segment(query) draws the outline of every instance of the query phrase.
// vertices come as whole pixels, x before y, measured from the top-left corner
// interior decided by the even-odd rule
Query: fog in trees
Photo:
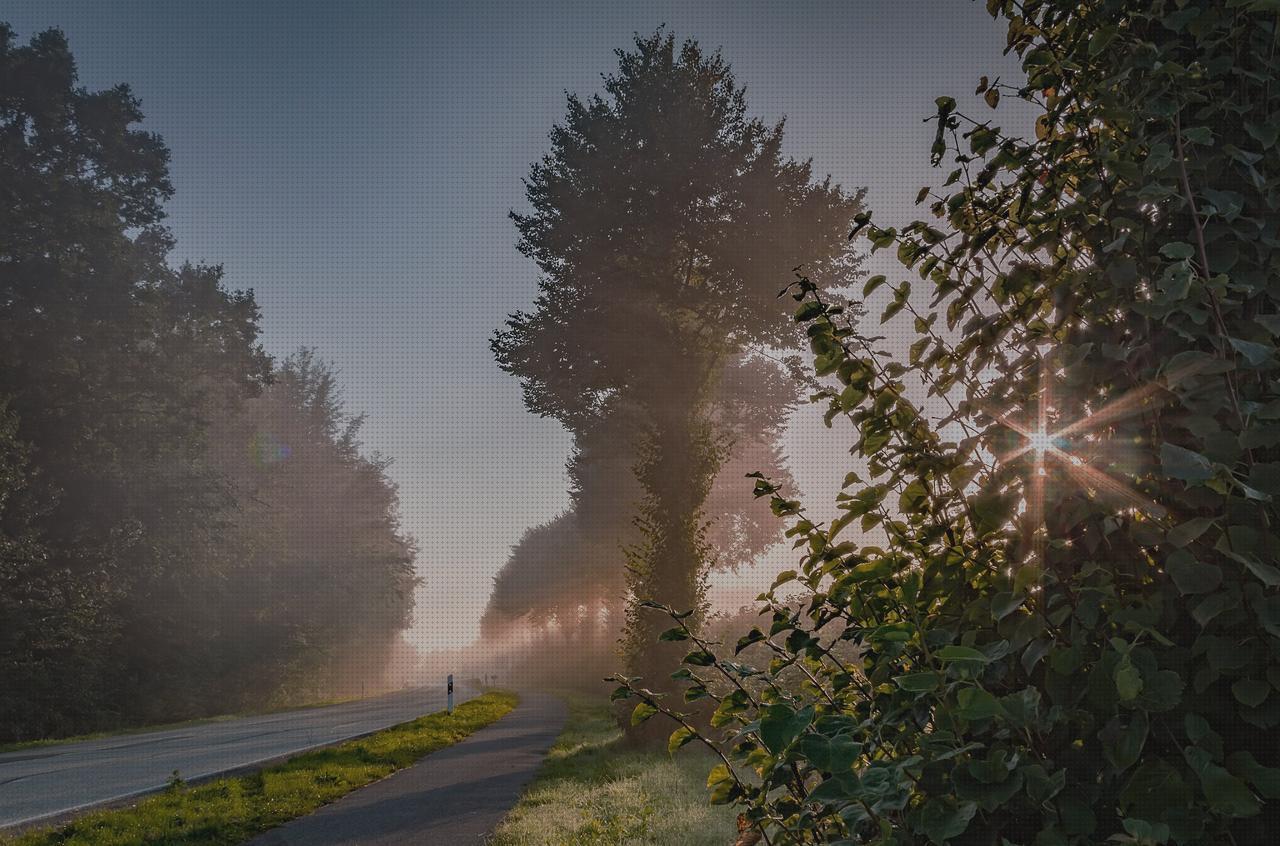
[[[655,641],[662,621],[636,603],[649,598],[704,615],[706,577],[711,567],[739,565],[773,540],[775,531],[725,490],[749,490],[742,478],[750,458],[780,470],[777,436],[795,395],[768,354],[803,342],[776,296],[792,274],[794,256],[805,256],[809,274],[834,290],[849,285],[858,267],[845,239],[861,197],[814,177],[808,164],[782,155],[783,124],[768,125],[750,115],[743,90],[721,56],[661,29],[618,52],[618,69],[605,77],[604,94],[569,98],[565,120],[550,131],[551,152],[533,166],[526,181],[529,210],[513,212],[521,249],[542,271],[534,310],[513,314],[492,343],[501,367],[520,378],[529,410],[561,421],[575,436],[575,509],[525,536],[498,580],[489,620],[524,613],[532,623],[554,619],[562,635],[580,616],[605,617],[624,632],[622,654],[630,671],[657,678],[674,657]],[[603,499],[594,489],[596,478],[608,479]],[[552,553],[562,539],[570,554]],[[588,517],[586,506],[605,513]]]
[[[311,351],[274,363],[259,344],[259,310],[251,292],[226,290],[218,266],[170,265],[173,239],[163,224],[163,203],[172,195],[163,140],[137,128],[141,108],[127,86],[92,92],[78,85],[75,64],[63,34],[43,31],[23,46],[0,24],[0,452],[0,742],[320,699],[380,684],[391,641],[407,623],[414,583],[412,543],[398,527],[396,495],[382,459],[363,455],[357,437],[360,420],[344,411],[333,373]]]
[[[620,661],[619,646],[628,607],[627,556],[643,541],[644,530],[636,524],[645,492],[635,474],[638,431],[617,418],[579,438],[569,468],[573,487],[571,508],[548,523],[527,530],[498,574],[482,623],[483,639],[509,648],[522,666],[534,661],[540,675],[566,683],[594,682],[616,669]],[[796,384],[783,376],[775,362],[763,356],[743,354],[726,362],[708,409],[725,442],[725,454],[702,509],[706,542],[712,551],[705,562],[706,570],[734,570],[749,565],[782,536],[780,525],[765,503],[753,498],[746,473],[762,470],[791,481],[779,440],[786,417],[800,398]],[[573,663],[554,659],[567,649],[575,655]]]
[[[163,209],[174,193],[165,141],[142,127],[141,103],[125,85],[98,91],[81,86],[66,38],[52,29],[21,45],[7,26],[0,42],[0,409],[0,740],[45,737],[373,692],[394,682],[423,682],[420,660],[405,643],[419,580],[415,541],[402,528],[388,460],[361,445],[361,415],[347,407],[323,348],[273,358],[264,350],[259,303],[251,290],[231,290],[217,264],[179,263]],[[776,294],[793,274],[792,257],[806,256],[806,272],[836,292],[860,274],[845,237],[862,196],[814,176],[808,163],[782,154],[784,126],[755,119],[724,58],[661,29],[624,48],[598,96],[569,97],[564,121],[550,130],[550,153],[529,171],[526,208],[512,214],[520,249],[539,276],[539,296],[530,311],[514,313],[491,339],[498,364],[520,380],[528,409],[562,423],[572,436],[569,509],[547,523],[527,529],[494,581],[477,650],[448,653],[449,671],[482,673],[496,650],[553,681],[596,680],[622,667],[648,674],[673,658],[650,645],[658,630],[637,602],[653,598],[707,616],[707,577],[750,565],[781,538],[781,527],[744,478],[756,470],[790,482],[781,435],[805,388],[788,356],[805,341]],[[530,662],[560,646],[572,646],[579,660]]]

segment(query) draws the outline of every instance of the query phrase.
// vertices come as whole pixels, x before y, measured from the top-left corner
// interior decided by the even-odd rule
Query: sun
[[[1026,457],[1029,472],[1025,492],[1025,527],[1036,535],[1034,554],[1042,553],[1043,540],[1035,529],[1045,524],[1047,487],[1070,483],[1090,496],[1103,496],[1120,506],[1144,511],[1155,517],[1163,516],[1164,509],[1141,494],[1125,481],[1090,465],[1089,455],[1075,455],[1077,439],[1083,437],[1090,442],[1105,434],[1117,421],[1141,413],[1161,389],[1160,385],[1149,385],[1133,390],[1066,425],[1057,422],[1051,374],[1042,361],[1039,384],[1031,407],[1024,407],[1013,413],[993,415],[999,423],[1021,437],[1021,443],[1009,452],[997,458],[1000,463],[1010,463]],[[1060,468],[1062,472],[1049,479],[1052,466]]]
[[[1036,453],[1038,458],[1042,456],[1047,452],[1055,448],[1054,435],[1043,430],[1038,430],[1026,434],[1027,445],[1030,450]]]

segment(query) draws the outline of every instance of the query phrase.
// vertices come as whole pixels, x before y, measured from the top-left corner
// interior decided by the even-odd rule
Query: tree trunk
[[[643,677],[642,686],[666,694],[673,708],[683,705],[678,687],[670,678],[687,650],[688,643],[660,641],[659,634],[677,624],[661,610],[639,607],[638,602],[648,599],[668,606],[678,612],[693,612],[684,622],[696,631],[704,615],[708,559],[702,509],[720,463],[722,453],[712,428],[692,396],[685,403],[676,395],[651,421],[635,472],[646,495],[637,523],[643,540],[628,553],[630,600],[624,644],[630,674]],[[655,717],[641,727],[627,727],[632,740],[662,742],[676,726],[667,719]]]

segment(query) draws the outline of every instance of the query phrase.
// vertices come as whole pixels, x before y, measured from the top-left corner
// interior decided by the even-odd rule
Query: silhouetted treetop
[[[0,234],[9,250],[24,239],[53,227],[57,231],[104,217],[97,225],[109,227],[115,218],[128,227],[144,227],[158,222],[163,216],[162,203],[173,193],[167,170],[168,151],[159,136],[132,126],[142,119],[140,104],[125,84],[93,93],[78,85],[76,66],[63,32],[52,29],[39,33],[25,46],[14,46],[12,27],[0,22],[0,154],[5,158],[8,181],[0,208]],[[22,190],[31,179],[57,188],[34,196]]]
[[[634,51],[618,50],[618,71],[605,77],[605,95],[569,96],[565,121],[550,132],[551,151],[532,167],[525,190],[532,211],[511,213],[520,233],[519,248],[543,271],[534,311],[514,314],[492,343],[500,365],[523,380],[530,409],[572,425],[583,415],[598,414],[627,388],[665,381],[709,350],[729,349],[749,343],[783,344],[796,338],[776,298],[798,256],[808,257],[811,278],[832,284],[844,281],[853,264],[845,248],[846,229],[860,202],[829,181],[813,182],[810,164],[782,156],[783,123],[768,125],[748,115],[744,93],[721,56],[660,31],[636,40]],[[661,395],[641,387],[651,401]]]

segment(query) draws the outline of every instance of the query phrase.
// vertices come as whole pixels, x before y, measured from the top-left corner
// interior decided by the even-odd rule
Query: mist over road
[[[0,753],[0,828],[27,823],[165,788],[175,769],[184,780],[198,779],[382,729],[444,708],[446,698],[443,686],[402,691],[375,698],[312,709],[249,717],[171,729]],[[472,697],[475,692],[461,688],[455,689],[455,705]]]

